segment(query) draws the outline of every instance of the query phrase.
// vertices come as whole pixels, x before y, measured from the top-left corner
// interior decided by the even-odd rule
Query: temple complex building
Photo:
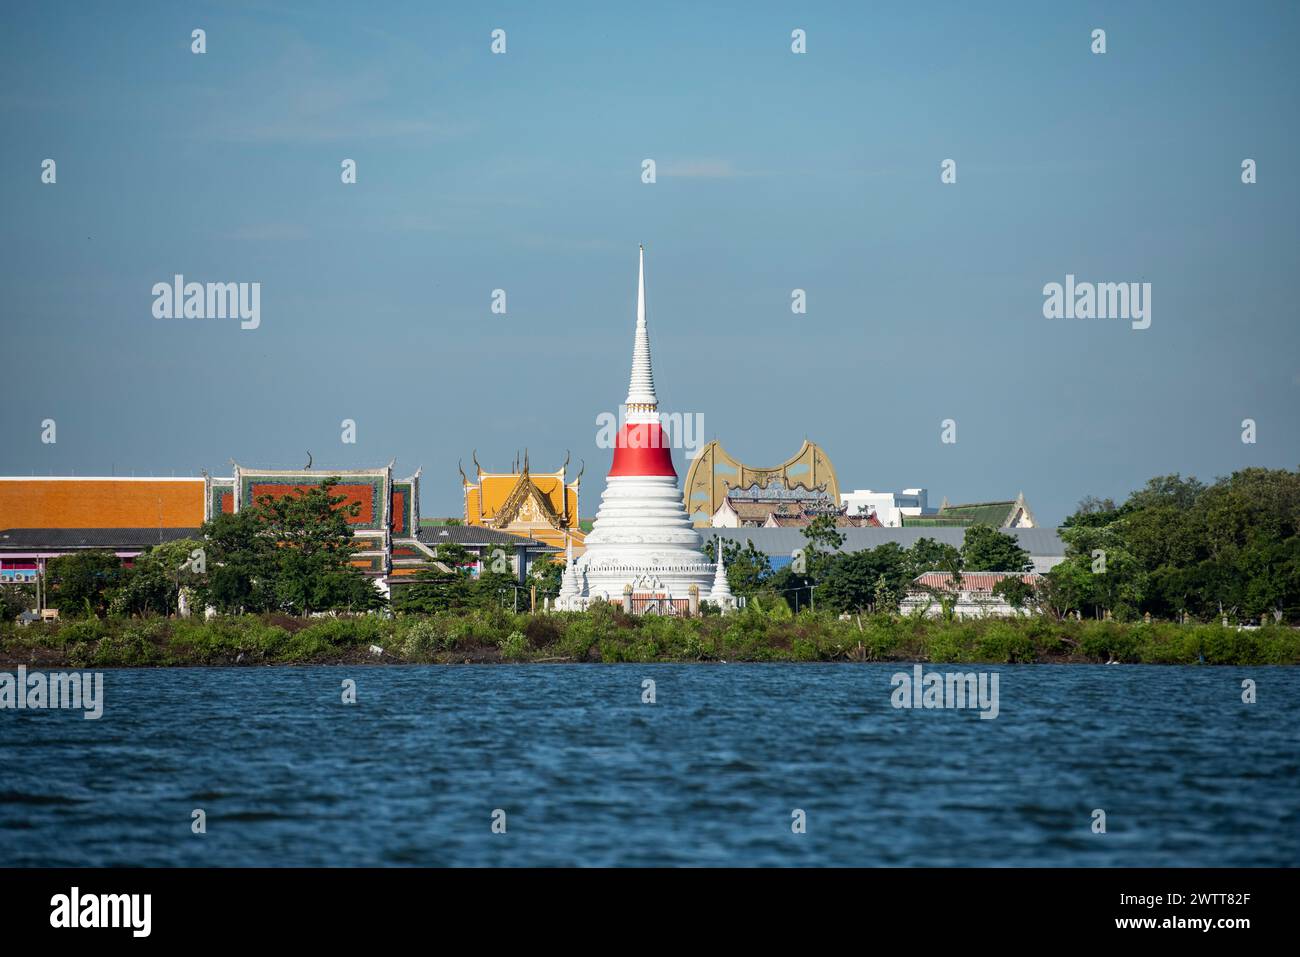
[[[914,579],[900,605],[900,612],[905,615],[920,614],[930,618],[941,618],[947,609],[958,618],[980,618],[991,617],[1008,618],[1026,616],[1033,613],[1037,606],[1032,601],[1022,607],[1015,607],[1002,595],[995,593],[994,588],[1005,579],[1016,578],[1032,588],[1036,588],[1043,578],[1037,573],[963,571],[957,580],[951,572],[929,572],[921,574]]]
[[[0,584],[33,582],[50,559],[83,550],[109,550],[128,563],[148,547],[182,538],[195,537],[204,519],[206,481],[201,477],[88,477],[66,476],[34,477],[0,477]]]
[[[850,514],[847,506],[837,505],[824,490],[809,490],[799,484],[790,489],[774,481],[763,489],[756,484],[747,489],[730,489],[708,524],[712,527],[805,527],[818,517],[831,516],[837,527],[872,527],[881,525],[873,512]]]
[[[256,468],[233,463],[230,477],[0,477],[0,583],[32,582],[52,558],[85,550],[110,550],[127,564],[147,548],[178,539],[199,537],[206,521],[250,507],[266,495],[274,498],[304,492],[330,477],[338,480],[333,493],[344,498],[343,506],[357,505],[357,514],[348,517],[358,549],[351,563],[372,578],[379,592],[390,596],[392,587],[435,566],[438,545],[452,541],[469,551],[477,571],[491,558],[502,557],[522,582],[533,560],[560,548],[528,536],[490,528],[459,528],[450,533],[420,528],[420,471],[406,477],[395,476],[392,463],[378,468],[351,469],[305,468],[298,469]],[[576,513],[576,482],[569,512]],[[527,515],[531,509],[522,503],[514,511]]]
[[[344,497],[346,505],[357,504],[359,513],[348,518],[358,549],[351,563],[373,578],[381,592],[388,595],[390,580],[422,571],[435,553],[417,539],[419,474],[395,480],[391,466],[353,470],[249,468],[232,462],[233,475],[183,478],[66,477],[0,478],[0,577],[17,581],[19,570],[34,578],[50,559],[81,550],[110,550],[127,563],[147,547],[182,538],[198,538],[205,521],[249,507],[264,495],[274,498],[315,487],[326,477],[339,479],[333,493]]]
[[[269,469],[246,467],[234,462],[232,478],[207,478],[206,518],[244,510],[266,496],[274,498],[305,492],[327,477],[339,480],[332,494],[344,497],[343,507],[356,506],[356,514],[348,517],[357,550],[351,564],[376,579],[377,588],[386,595],[390,593],[390,579],[417,574],[434,558],[433,552],[419,541],[419,471],[407,478],[395,478],[391,461],[387,466],[364,469]]]
[[[558,470],[551,472],[531,471],[527,449],[522,456],[522,468],[518,456],[510,469],[499,472],[484,471],[475,454],[471,457],[477,473],[474,482],[461,470],[466,525],[489,528],[542,542],[558,550],[565,550],[571,543],[580,555],[584,547],[585,535],[579,526],[578,501],[582,470],[570,482],[567,477],[568,456]]]
[[[768,467],[756,467],[743,464],[729,455],[716,440],[706,444],[688,468],[683,501],[692,521],[699,527],[764,526],[775,512],[794,522],[818,514],[848,515],[840,503],[839,484],[829,458],[821,447],[805,439],[797,453],[781,464]]]

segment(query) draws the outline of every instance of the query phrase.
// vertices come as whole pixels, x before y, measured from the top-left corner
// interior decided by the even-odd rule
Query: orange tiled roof
[[[204,522],[204,480],[200,478],[19,478],[0,478],[0,528],[196,528]]]
[[[995,572],[962,572],[961,589],[973,592],[992,593],[994,586],[1004,579],[1017,577],[1027,584],[1033,585],[1042,577],[1035,573]],[[927,572],[914,579],[915,585],[952,591],[953,587],[951,572]]]

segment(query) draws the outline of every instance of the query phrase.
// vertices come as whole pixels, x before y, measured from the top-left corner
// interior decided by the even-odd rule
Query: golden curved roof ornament
[[[777,480],[788,490],[800,485],[810,491],[824,487],[826,496],[833,501],[839,502],[839,487],[834,468],[824,449],[805,437],[796,453],[777,465],[757,467],[745,464],[728,454],[717,439],[710,441],[692,461],[683,484],[683,501],[688,515],[699,525],[707,524],[731,489],[747,489],[756,483],[763,487]]]
[[[481,464],[478,461],[476,455],[476,449],[472,451],[472,461],[476,468],[477,472],[481,474],[483,471]]]
[[[467,487],[471,484],[463,468],[463,460],[458,460],[458,469],[462,477],[463,486]]]

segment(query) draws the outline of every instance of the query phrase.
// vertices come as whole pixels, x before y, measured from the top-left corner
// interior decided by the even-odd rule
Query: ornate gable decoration
[[[746,488],[728,487],[726,498],[732,501],[749,502],[796,502],[829,500],[828,485],[824,483],[811,489],[801,482],[786,485],[778,476],[772,476],[765,486],[755,482]]]
[[[560,529],[562,525],[560,518],[544,495],[531,480],[529,474],[526,470],[520,477],[493,519],[492,524],[499,528],[504,528],[517,521],[525,523],[535,523],[543,520],[553,528]]]

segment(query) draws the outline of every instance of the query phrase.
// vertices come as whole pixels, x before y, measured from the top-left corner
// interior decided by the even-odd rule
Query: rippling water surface
[[[104,718],[84,721],[80,712],[0,711],[0,863],[26,865],[1034,865],[1207,866],[1300,865],[1300,670],[1097,666],[1001,666],[999,717],[981,721],[975,711],[894,710],[889,677],[908,665],[530,665],[526,666],[241,668],[106,671]],[[1258,682],[1258,704],[1241,703],[1241,680]],[[358,704],[341,704],[341,682],[356,680]],[[194,808],[207,811],[207,834],[190,833]],[[1107,812],[1107,834],[1090,832],[1094,808]],[[507,834],[491,833],[493,810],[506,811]],[[791,813],[806,811],[807,833],[792,834]],[[642,704],[644,678],[656,681],[656,704]]]

